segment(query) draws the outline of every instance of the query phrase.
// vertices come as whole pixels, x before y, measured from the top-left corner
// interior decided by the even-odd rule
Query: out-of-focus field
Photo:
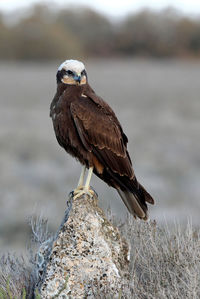
[[[103,97],[112,107],[116,113],[129,139],[129,150],[138,180],[142,183],[155,198],[156,205],[150,208],[150,217],[160,222],[165,221],[170,222],[174,220],[186,221],[189,216],[195,223],[200,224],[199,216],[200,208],[200,83],[200,62],[161,61],[129,60],[101,60],[86,62],[90,83],[97,93]],[[81,168],[79,164],[63,151],[57,143],[49,116],[49,106],[55,92],[56,86],[55,77],[58,64],[35,64],[1,63],[0,68],[0,249],[12,248],[18,250],[25,247],[28,236],[28,227],[26,223],[28,216],[41,213],[48,218],[51,228],[56,230],[63,216],[67,195],[76,186]],[[113,212],[123,219],[127,212],[115,190],[108,187],[98,179],[93,176],[92,185],[99,195],[100,205],[106,208],[109,204]]]

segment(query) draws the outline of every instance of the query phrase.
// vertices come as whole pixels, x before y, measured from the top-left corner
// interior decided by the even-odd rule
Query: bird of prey
[[[139,218],[145,220],[148,218],[147,207],[147,203],[154,204],[154,200],[151,196],[137,180],[133,170],[132,163],[127,148],[128,139],[124,133],[122,128],[115,114],[108,104],[95,93],[88,83],[88,78],[84,64],[76,60],[65,60],[59,67],[57,73],[57,90],[50,107],[50,115],[52,119],[56,137],[58,142],[67,152],[80,161],[83,167],[77,188],[74,191],[74,198],[77,198],[84,194],[88,194],[89,196],[93,196],[94,192],[90,186],[91,177],[93,172],[102,180],[117,190],[129,211],[135,218]],[[85,184],[84,179],[86,169],[89,169]]]

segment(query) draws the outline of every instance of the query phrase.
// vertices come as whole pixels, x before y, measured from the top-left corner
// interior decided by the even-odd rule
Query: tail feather
[[[128,209],[129,211],[135,218],[138,217],[141,219],[146,220],[148,219],[148,210],[146,202],[151,203],[149,204],[154,204],[154,201],[150,194],[145,190],[143,186],[139,184],[139,188],[137,191],[133,193],[127,190],[125,191],[123,191],[119,189],[117,190],[124,203]]]
[[[131,192],[127,191],[123,191],[119,189],[117,190],[124,203],[129,211],[135,218],[138,217],[142,219],[146,218],[146,214],[142,207],[140,205],[138,201],[134,195]]]
[[[154,200],[151,195],[147,192],[143,186],[139,183],[139,191],[138,191],[144,199],[144,201],[145,201],[151,204],[154,204]]]

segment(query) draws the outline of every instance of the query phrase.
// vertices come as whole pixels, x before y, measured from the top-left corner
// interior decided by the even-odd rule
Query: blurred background
[[[90,83],[97,93],[113,107],[129,139],[128,147],[138,180],[145,186],[155,199],[156,205],[150,208],[150,217],[160,223],[171,223],[175,221],[186,222],[189,217],[196,225],[200,224],[199,216],[200,208],[200,96],[200,3],[194,0],[172,1],[120,1],[76,0],[76,7],[71,1],[1,0],[0,5],[0,205],[0,251],[11,249],[18,251],[24,250],[29,236],[28,216],[41,214],[49,220],[50,229],[55,231],[61,222],[66,205],[66,200],[69,192],[74,189],[78,182],[81,166],[60,148],[56,140],[49,115],[49,106],[56,90],[55,78],[58,66],[66,59],[76,59],[83,60],[86,66]],[[127,212],[115,190],[108,187],[98,179],[93,176],[92,184],[99,196],[100,205],[105,209],[110,206],[116,217],[123,220]]]

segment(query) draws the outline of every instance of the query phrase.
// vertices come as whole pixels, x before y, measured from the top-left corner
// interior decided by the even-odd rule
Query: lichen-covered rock
[[[52,248],[46,268],[45,275],[40,290],[41,298],[95,298],[95,294],[119,294],[126,278],[128,266],[128,247],[126,243],[121,237],[118,231],[106,218],[103,212],[97,205],[97,197],[88,198],[82,197],[72,201],[72,207],[69,215],[67,214],[58,232],[56,240],[52,243]],[[69,201],[73,200],[70,197]]]

